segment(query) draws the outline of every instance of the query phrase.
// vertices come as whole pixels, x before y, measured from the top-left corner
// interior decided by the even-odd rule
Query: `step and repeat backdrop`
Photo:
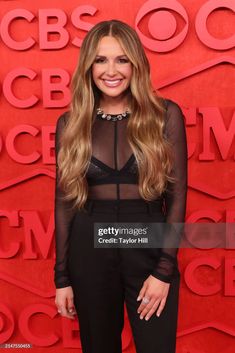
[[[34,352],[82,352],[77,318],[74,322],[59,315],[54,303],[55,293],[53,266],[55,258],[54,218],[55,153],[54,149],[55,125],[60,114],[67,110],[70,100],[70,80],[78,60],[80,47],[84,37],[94,24],[103,20],[116,18],[126,22],[138,32],[151,66],[151,76],[153,84],[159,94],[177,102],[183,110],[187,130],[189,175],[186,223],[235,223],[235,170],[234,166],[235,100],[235,13],[235,0],[229,0],[167,0],[121,0],[111,2],[102,0],[36,1],[0,1],[0,161],[0,217],[0,347],[17,351],[29,348]],[[177,341],[177,353],[234,353],[235,347],[235,270],[235,247],[211,243],[207,248],[198,246],[188,249],[181,248],[178,255],[181,274],[181,279]],[[125,325],[122,336],[124,353],[134,353],[135,349],[127,314],[125,309]]]

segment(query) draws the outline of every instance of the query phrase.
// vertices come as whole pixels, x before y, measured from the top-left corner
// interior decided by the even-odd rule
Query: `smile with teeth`
[[[124,79],[120,79],[116,80],[103,80],[103,82],[104,82],[106,86],[111,87],[115,87],[119,85],[122,81]]]

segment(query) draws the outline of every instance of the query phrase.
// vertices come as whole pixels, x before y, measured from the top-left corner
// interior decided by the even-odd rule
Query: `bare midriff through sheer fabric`
[[[89,187],[88,194],[88,199],[97,200],[109,200],[142,199],[138,187],[138,170],[136,160],[128,141],[126,131],[126,127],[129,117],[120,120],[114,121],[102,119],[97,116],[92,128],[92,156],[86,176]],[[187,146],[185,125],[182,111],[178,104],[168,99],[164,99],[167,109],[165,117],[165,124],[164,133],[166,137],[173,145],[174,162],[173,165],[172,176],[176,178],[176,183],[168,185],[167,191],[162,196],[164,202],[166,213],[166,221],[169,223],[183,223],[185,219],[187,186]],[[63,193],[58,184],[58,174],[56,169],[55,198],[55,235],[56,245],[55,284],[58,289],[70,285],[68,270],[68,248],[70,229],[71,223],[76,210],[71,211],[71,203],[63,201],[61,197]],[[162,249],[162,255],[156,264],[155,277],[166,282],[170,282],[176,262],[178,249],[174,248],[170,249],[166,247]],[[57,165],[57,156],[59,149],[59,139],[63,131],[67,114],[65,113],[57,120],[56,131],[55,149],[56,155],[56,167]]]

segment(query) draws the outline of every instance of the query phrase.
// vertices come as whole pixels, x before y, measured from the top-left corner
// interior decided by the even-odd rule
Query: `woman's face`
[[[98,47],[97,53],[94,61],[92,65],[92,73],[93,79],[96,85],[100,90],[104,96],[113,97],[117,97],[123,93],[129,86],[132,74],[132,65],[119,43],[114,37],[110,36],[104,36],[100,41]]]

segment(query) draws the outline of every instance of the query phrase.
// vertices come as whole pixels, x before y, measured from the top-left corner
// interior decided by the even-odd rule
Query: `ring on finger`
[[[142,301],[144,304],[148,304],[150,301],[147,297],[143,297]]]

